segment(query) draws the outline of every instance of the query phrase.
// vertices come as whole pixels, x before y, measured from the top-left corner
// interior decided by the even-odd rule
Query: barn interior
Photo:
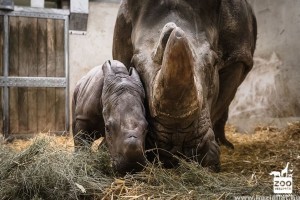
[[[299,61],[300,43],[298,39],[300,32],[300,2],[296,0],[282,0],[270,1],[248,0],[256,14],[258,25],[258,37],[254,60],[254,67],[240,87],[230,107],[229,120],[225,133],[235,146],[235,151],[221,147],[222,170],[218,175],[208,172],[195,163],[188,163],[182,160],[179,169],[165,169],[150,162],[142,173],[120,176],[112,171],[107,151],[95,147],[92,153],[77,155],[72,154],[73,144],[70,126],[71,119],[70,112],[71,98],[76,82],[93,67],[99,65],[112,58],[111,50],[114,25],[119,6],[119,0],[48,0],[20,0],[8,1],[2,0],[0,4],[6,5],[13,1],[13,11],[0,10],[0,97],[0,128],[2,133],[0,143],[0,198],[5,199],[181,199],[232,199],[242,196],[269,197],[273,195],[273,177],[269,173],[283,169],[289,162],[293,175],[293,194],[295,198],[300,198],[300,75]],[[53,193],[58,195],[50,197]]]

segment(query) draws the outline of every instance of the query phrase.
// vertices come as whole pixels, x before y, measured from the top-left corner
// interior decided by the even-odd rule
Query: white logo
[[[283,170],[279,171],[273,171],[269,174],[272,175],[273,175],[273,190],[275,194],[291,194],[292,192],[292,174],[293,170],[289,169],[289,163],[290,165],[289,161],[286,166]]]

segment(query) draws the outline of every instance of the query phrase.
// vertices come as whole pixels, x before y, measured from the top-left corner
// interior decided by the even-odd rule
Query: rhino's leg
[[[215,123],[214,127],[213,127],[216,138],[216,140],[220,145],[222,144],[229,148],[234,149],[234,145],[229,141],[227,139],[225,135],[225,128],[226,122],[228,118],[228,108],[227,108],[219,120]]]
[[[89,149],[94,141],[98,139],[102,136],[101,131],[94,131],[100,129],[96,128],[95,129],[95,125],[83,120],[76,120],[74,127],[73,133],[75,149],[76,151],[82,149]]]
[[[216,103],[212,109],[212,114],[213,130],[215,131],[215,135],[216,139],[219,143],[224,145],[230,148],[233,148],[233,145],[226,138],[224,129],[228,116],[228,109],[230,104],[234,97],[238,87],[242,82],[245,78],[249,71],[249,67],[247,67],[243,62],[237,62],[223,68],[219,73],[219,95]]]
[[[208,168],[215,172],[220,172],[220,151],[219,146],[216,141],[214,133],[212,129],[212,126],[208,108],[204,108],[200,114],[200,118],[189,127],[198,127],[198,131],[196,133],[193,131],[184,136],[184,140],[183,153],[185,157],[189,160],[193,160],[197,162],[203,166],[203,167]]]
[[[215,139],[214,132],[213,133],[212,129],[209,129],[203,139],[205,142],[203,149],[200,155],[201,161],[198,156],[198,162],[200,162],[203,167],[207,167],[213,171],[215,172],[219,172],[220,170],[220,151],[219,146],[216,141]]]

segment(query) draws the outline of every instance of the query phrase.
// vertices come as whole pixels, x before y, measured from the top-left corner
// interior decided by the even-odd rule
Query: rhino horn
[[[110,74],[111,75],[115,75],[115,74],[111,67],[111,61],[109,60],[107,61],[103,64],[102,69],[105,77],[106,76]]]
[[[129,75],[136,81],[140,83],[141,83],[141,81],[138,73],[135,68],[131,67],[130,67],[129,71]]]
[[[175,118],[183,118],[191,115],[198,110],[202,103],[202,98],[199,98],[200,94],[197,88],[196,80],[194,75],[195,59],[194,54],[184,31],[180,27],[175,27],[168,38],[163,55],[161,68],[155,78],[153,92],[153,99],[154,115],[163,115]]]
[[[169,23],[168,23],[163,27],[159,41],[156,46],[153,52],[152,53],[152,57],[153,61],[161,65],[162,64],[163,56],[166,46],[168,40],[172,31],[178,26],[175,23],[171,22]]]

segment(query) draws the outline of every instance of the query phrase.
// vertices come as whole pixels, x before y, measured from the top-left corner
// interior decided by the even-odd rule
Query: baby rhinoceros
[[[118,172],[122,173],[142,170],[141,169],[146,160],[144,154],[146,133],[148,124],[145,118],[145,113],[144,104],[145,94],[142,83],[136,70],[132,68],[128,71],[126,67],[119,61],[114,60],[103,63],[102,68],[98,66],[93,69],[77,83],[73,97],[73,134],[75,146],[75,150],[85,147],[90,147],[93,141],[103,136],[108,147],[112,160],[113,166]]]

